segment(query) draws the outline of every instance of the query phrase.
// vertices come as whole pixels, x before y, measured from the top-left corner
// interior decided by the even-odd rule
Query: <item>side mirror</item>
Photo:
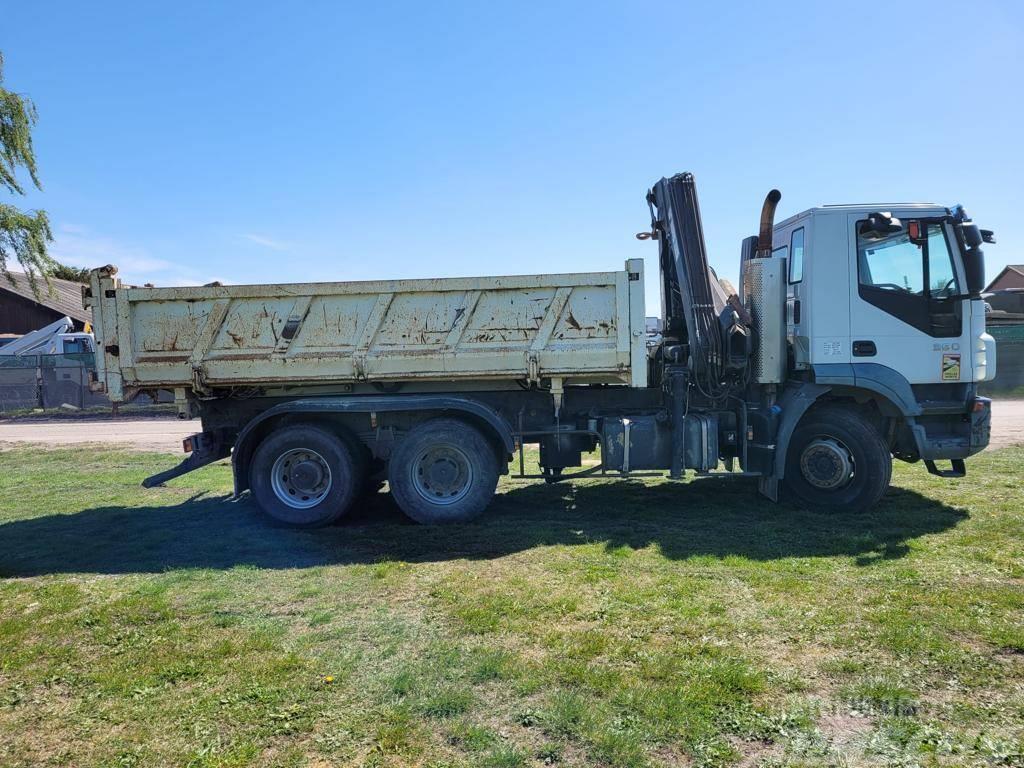
[[[867,240],[879,240],[900,232],[903,228],[902,222],[897,218],[893,217],[890,212],[875,212],[868,215],[867,220],[862,223],[859,229],[859,234]]]
[[[980,230],[978,226],[970,222],[965,222],[960,225],[963,236],[965,245],[969,248],[976,248],[982,244],[983,238]]]
[[[964,267],[968,293],[972,298],[979,298],[985,285],[985,264],[983,251],[979,248],[974,247],[967,250],[964,255]]]
[[[996,239],[994,231],[990,230],[982,229],[980,231],[983,242],[989,244],[996,244]]]

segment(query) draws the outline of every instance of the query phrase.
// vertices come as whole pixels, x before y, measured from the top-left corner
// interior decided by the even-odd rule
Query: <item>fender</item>
[[[786,455],[789,441],[801,417],[816,400],[836,386],[848,387],[873,393],[882,397],[894,405],[907,421],[912,424],[914,417],[921,414],[922,410],[907,379],[895,370],[879,364],[869,363],[849,364],[814,364],[815,383],[790,384],[778,403],[783,410],[779,429],[776,440],[776,454],[774,460],[774,479],[784,478]]]
[[[786,458],[789,442],[796,427],[802,417],[818,398],[830,391],[831,387],[823,384],[809,383],[790,384],[786,388],[778,404],[781,409],[780,423],[776,437],[776,449],[774,459],[774,471],[771,479],[777,481],[784,477]]]
[[[254,440],[259,426],[269,420],[285,414],[312,414],[431,411],[462,412],[487,425],[509,456],[513,453],[515,444],[511,427],[503,416],[488,405],[472,399],[447,395],[411,395],[332,397],[299,399],[276,405],[253,418],[239,433],[232,452],[232,463],[236,496],[248,488],[248,461],[254,447]]]
[[[869,391],[882,396],[896,406],[905,418],[921,415],[922,410],[907,379],[900,373],[886,366],[875,363],[854,363],[852,364],[815,364],[813,367],[816,383],[837,386],[847,386]]]

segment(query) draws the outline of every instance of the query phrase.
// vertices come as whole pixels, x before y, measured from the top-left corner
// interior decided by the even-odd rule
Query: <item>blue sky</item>
[[[625,258],[647,257],[649,301],[657,298],[655,245],[633,239],[648,223],[644,192],[660,176],[683,170],[696,172],[711,262],[724,276],[735,277],[740,239],[755,230],[761,200],[771,186],[782,189],[781,217],[820,203],[919,200],[964,204],[982,226],[996,230],[1000,244],[987,248],[990,277],[1007,262],[1024,262],[1024,223],[1019,192],[1024,181],[1024,6],[1018,2],[933,2],[882,7],[809,3],[562,3],[14,3],[5,5],[0,38],[7,87],[32,96],[40,112],[35,142],[45,189],[25,204],[46,208],[56,226],[55,256],[80,265],[118,264],[126,280],[161,284],[365,279],[620,269]]]

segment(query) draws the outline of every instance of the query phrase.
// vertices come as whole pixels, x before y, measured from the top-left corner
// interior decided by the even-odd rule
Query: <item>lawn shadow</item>
[[[857,515],[812,513],[760,499],[749,481],[700,479],[683,485],[665,483],[653,486],[625,480],[576,485],[517,484],[499,495],[484,516],[470,524],[442,527],[421,527],[406,520],[386,493],[362,501],[342,524],[313,531],[279,528],[263,517],[251,500],[232,501],[226,496],[196,496],[176,505],[131,508],[106,506],[0,524],[0,578],[76,572],[118,574],[189,568],[228,568],[241,565],[275,569],[394,560],[413,562],[495,558],[541,546],[598,543],[608,548],[657,546],[668,559],[738,556],[754,560],[805,557],[851,556],[859,564],[905,556],[911,539],[953,528],[969,514],[906,489],[894,488],[873,511]]]

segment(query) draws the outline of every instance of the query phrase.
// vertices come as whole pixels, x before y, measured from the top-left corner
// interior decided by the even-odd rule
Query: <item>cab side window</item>
[[[789,283],[794,284],[802,281],[803,262],[804,252],[804,228],[800,227],[792,232],[790,247],[789,278]]]
[[[907,222],[906,228],[883,237],[863,232],[861,226],[864,222],[857,222],[857,257],[860,297],[869,303],[932,337],[945,338],[959,336],[962,331],[962,311],[958,300],[959,290],[949,244],[945,234],[942,220],[922,219]],[[911,237],[911,226],[916,234]]]
[[[905,233],[875,242],[860,238],[858,242],[858,260],[860,284],[870,288],[915,294],[919,294],[923,291],[924,274],[921,248],[910,242],[909,238]]]
[[[73,354],[86,353],[90,351],[84,338],[77,338],[73,339],[63,339],[63,354]]]
[[[929,224],[927,228],[928,250],[928,261],[927,268],[929,279],[929,293],[934,298],[947,298],[959,294],[959,288],[953,265],[952,258],[942,227],[936,224]]]

